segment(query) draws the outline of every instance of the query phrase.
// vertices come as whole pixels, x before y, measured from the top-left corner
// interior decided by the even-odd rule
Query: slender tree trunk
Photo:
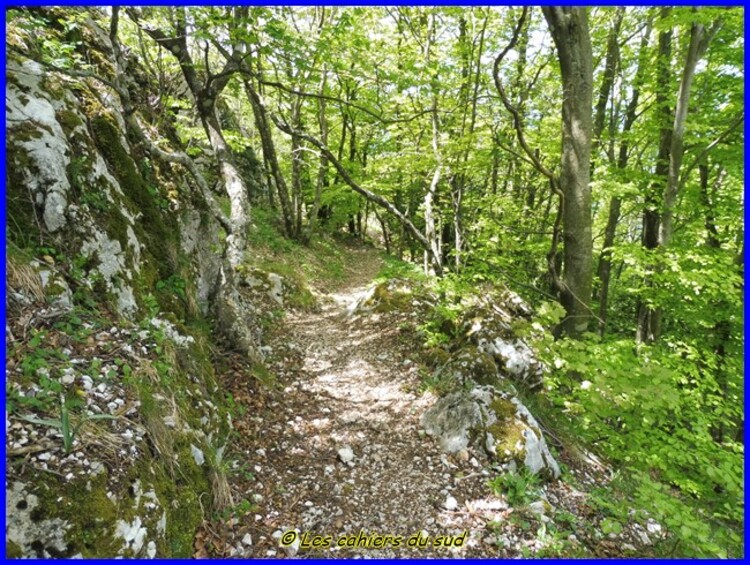
[[[659,147],[655,171],[655,179],[647,188],[643,218],[642,246],[648,250],[654,250],[659,246],[658,237],[661,214],[661,188],[664,184],[669,170],[669,157],[672,132],[670,120],[671,114],[669,103],[672,29],[660,31],[657,61],[657,82],[656,103],[660,126]],[[641,299],[638,309],[636,340],[640,342],[651,342],[658,338],[661,326],[660,311]],[[669,16],[672,8],[662,8],[660,17],[664,22]],[[644,287],[651,287],[651,280],[645,280]]]
[[[436,228],[436,218],[435,203],[443,167],[439,144],[438,98],[436,88],[437,77],[430,77],[433,86],[432,101],[430,116],[432,131],[432,148],[436,163],[434,172],[428,189],[424,197],[425,235],[430,245],[430,256],[433,260],[432,266],[438,276],[442,275],[442,255],[439,232]],[[435,19],[434,11],[430,16],[425,49],[425,57],[427,66],[429,69],[431,58],[431,47],[434,33]]]
[[[257,129],[261,139],[261,145],[265,161],[268,165],[273,182],[277,192],[282,211],[282,216],[286,235],[291,237],[294,231],[293,214],[287,186],[279,165],[267,112],[258,92],[248,78],[244,78],[244,84],[246,93],[251,104]]]
[[[606,330],[606,322],[608,314],[608,302],[612,260],[612,250],[619,221],[622,201],[618,196],[614,196],[610,199],[608,218],[598,268],[598,277],[600,282],[599,297],[599,333],[602,337]],[[629,148],[628,135],[636,119],[641,89],[645,74],[648,57],[647,51],[651,27],[650,21],[643,36],[640,46],[638,66],[633,85],[632,95],[625,112],[625,120],[621,136],[617,166],[618,170],[626,170],[629,158]]]
[[[605,68],[599,93],[594,116],[593,133],[593,147],[592,171],[593,173],[593,164],[596,158],[596,150],[601,146],[601,136],[604,129],[606,114],[606,109],[614,83],[617,68],[619,64],[619,33],[625,10],[624,7],[620,7],[616,10],[613,23],[608,37],[607,48],[605,59]]]
[[[227,258],[232,267],[236,267],[242,264],[246,241],[247,228],[249,223],[249,211],[248,193],[242,177],[234,160],[231,149],[222,134],[214,108],[212,114],[201,116],[207,131],[211,145],[214,150],[220,169],[225,189],[230,201],[230,221],[233,227],[233,233],[227,236]]]
[[[308,242],[314,237],[315,233],[318,212],[320,208],[322,192],[327,184],[327,180],[328,160],[325,154],[321,152],[319,159],[319,166],[317,179],[315,196],[309,219],[307,234],[305,236],[305,241]],[[327,146],[328,142],[328,124],[326,114],[326,100],[322,96],[325,92],[327,78],[327,74],[324,69],[322,80],[321,78],[320,92],[321,96],[318,100],[318,119],[321,142]]]
[[[683,155],[684,136],[691,88],[697,64],[704,54],[711,40],[722,24],[722,20],[718,18],[707,31],[703,24],[695,23],[691,26],[691,31],[673,119],[667,140],[663,139],[664,146],[660,145],[660,162],[657,168],[657,182],[662,181],[664,187],[660,204],[662,211],[656,226],[649,224],[647,247],[651,249],[668,246],[673,230],[673,214],[679,188],[680,172]],[[663,312],[660,307],[651,307],[642,304],[643,316],[639,316],[638,340],[650,342],[660,339]]]
[[[697,64],[704,54],[711,40],[721,25],[721,20],[717,20],[708,31],[703,24],[694,23],[691,28],[690,40],[689,44],[675,111],[670,148],[667,181],[664,191],[664,205],[659,234],[659,246],[667,246],[672,235],[674,206],[677,198],[683,153],[684,136],[689,104],[690,92]]]
[[[295,133],[291,138],[292,160],[291,176],[292,196],[292,224],[293,228],[292,237],[296,239],[300,237],[301,233],[302,212],[303,200],[301,175],[303,162],[302,157],[302,146],[301,139]],[[292,100],[291,120],[294,131],[299,131],[301,128],[301,114],[302,98],[299,97]]]

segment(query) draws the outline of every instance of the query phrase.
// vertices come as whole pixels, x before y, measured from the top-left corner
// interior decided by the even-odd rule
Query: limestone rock
[[[462,348],[452,355],[447,362],[436,371],[436,376],[441,380],[446,380],[455,384],[457,388],[464,385],[473,383],[494,386],[499,386],[499,375],[497,367],[492,356],[476,347],[470,345]]]
[[[351,447],[347,445],[342,448],[338,450],[337,454],[342,463],[350,465],[352,464],[355,457],[354,453]]]
[[[542,378],[545,368],[522,338],[516,335],[514,328],[519,319],[514,317],[513,311],[526,311],[520,298],[512,293],[505,292],[501,295],[512,302],[508,304],[493,302],[493,296],[484,296],[463,314],[462,332],[477,349],[493,357],[501,372],[526,389],[533,390],[540,388],[542,384]]]
[[[17,545],[22,551],[24,556],[35,556],[39,558],[46,558],[53,557],[52,552],[57,552],[54,556],[65,555],[67,544],[65,537],[70,525],[59,518],[47,519],[36,519],[31,517],[39,505],[39,499],[34,494],[27,492],[25,484],[14,481],[6,491],[6,543],[11,542]]]
[[[413,296],[412,282],[400,279],[392,279],[372,286],[348,307],[347,314],[349,316],[374,312],[382,313],[400,309],[410,304]]]
[[[422,424],[428,433],[437,439],[442,449],[450,453],[457,453],[472,444],[483,447],[491,459],[502,463],[514,463],[525,466],[531,473],[547,475],[554,479],[560,476],[559,466],[551,454],[538,424],[526,407],[515,397],[508,393],[484,386],[452,393],[440,399],[423,415]]]

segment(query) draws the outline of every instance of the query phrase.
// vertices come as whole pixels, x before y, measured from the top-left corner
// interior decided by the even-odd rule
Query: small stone
[[[338,450],[338,457],[344,464],[348,464],[353,463],[354,457],[355,459],[354,453],[351,447],[347,445],[342,448]]]
[[[205,457],[202,451],[197,447],[192,444],[190,446],[193,457],[196,464],[200,466],[205,463]]]
[[[453,511],[457,509],[458,507],[458,503],[456,499],[452,496],[448,495],[443,505],[444,508],[449,511]]]
[[[252,538],[250,533],[246,533],[242,539],[242,543],[246,546],[251,546],[253,545]]]
[[[291,558],[296,556],[299,550],[300,544],[300,540],[298,535],[292,544],[288,545],[282,546],[282,548],[287,557]]]
[[[552,510],[551,505],[547,502],[543,500],[539,500],[532,503],[528,507],[530,511],[538,516],[546,516],[546,514]]]
[[[74,383],[75,381],[75,375],[69,372],[64,373],[61,378],[61,383],[64,385],[70,385]]]
[[[149,541],[146,551],[147,555],[150,559],[153,559],[156,555],[156,545],[154,541]]]
[[[82,385],[85,391],[86,390],[91,390],[93,387],[93,379],[89,376],[84,374],[81,378]]]

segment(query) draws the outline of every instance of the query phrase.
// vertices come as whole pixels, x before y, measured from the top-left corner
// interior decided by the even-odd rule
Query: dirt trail
[[[361,317],[347,316],[347,309],[366,289],[380,267],[380,259],[373,249],[354,250],[353,272],[341,286],[323,298],[320,312],[289,312],[273,345],[274,351],[294,352],[297,362],[290,371],[288,354],[276,366],[283,390],[268,399],[265,412],[259,419],[252,456],[256,493],[261,484],[258,513],[250,518],[249,530],[254,538],[253,556],[285,555],[274,536],[293,528],[330,537],[330,550],[300,548],[299,556],[368,556],[489,555],[477,535],[468,534],[462,548],[447,549],[432,547],[437,535],[458,535],[477,526],[478,517],[465,506],[487,490],[486,479],[476,461],[458,462],[441,453],[433,440],[420,432],[419,417],[435,400],[434,396],[417,392],[420,370],[412,357],[415,346],[404,339],[398,326],[377,314]],[[372,534],[402,536],[400,547],[335,547],[341,536],[359,535],[362,530],[365,537]],[[410,536],[421,531],[430,536],[427,546],[416,550],[406,546]],[[339,451],[350,447],[354,458],[346,465]]]

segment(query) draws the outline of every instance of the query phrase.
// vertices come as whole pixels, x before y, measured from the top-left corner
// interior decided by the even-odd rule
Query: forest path
[[[419,365],[410,357],[417,349],[402,336],[398,325],[376,313],[362,317],[348,315],[348,309],[367,289],[382,264],[378,253],[370,248],[354,248],[346,280],[322,298],[319,312],[289,312],[270,341],[277,363],[272,368],[279,377],[278,391],[265,398],[263,414],[255,416],[255,432],[244,438],[250,460],[248,467],[254,481],[246,486],[249,500],[257,501],[258,509],[244,517],[241,530],[253,537],[252,556],[280,556],[297,553],[279,548],[278,536],[290,528],[330,537],[330,550],[300,548],[299,556],[388,556],[487,555],[487,548],[470,532],[461,548],[430,547],[438,535],[456,535],[481,525],[463,504],[489,491],[476,461],[456,461],[442,453],[434,441],[420,432],[419,417],[436,399],[431,393],[419,393]],[[335,547],[342,536],[358,536],[362,530],[365,536],[401,536],[400,548],[387,543],[378,550],[372,537],[370,547]],[[427,547],[416,549],[407,547],[408,538],[422,530],[430,536]],[[354,458],[346,463],[349,448]]]

